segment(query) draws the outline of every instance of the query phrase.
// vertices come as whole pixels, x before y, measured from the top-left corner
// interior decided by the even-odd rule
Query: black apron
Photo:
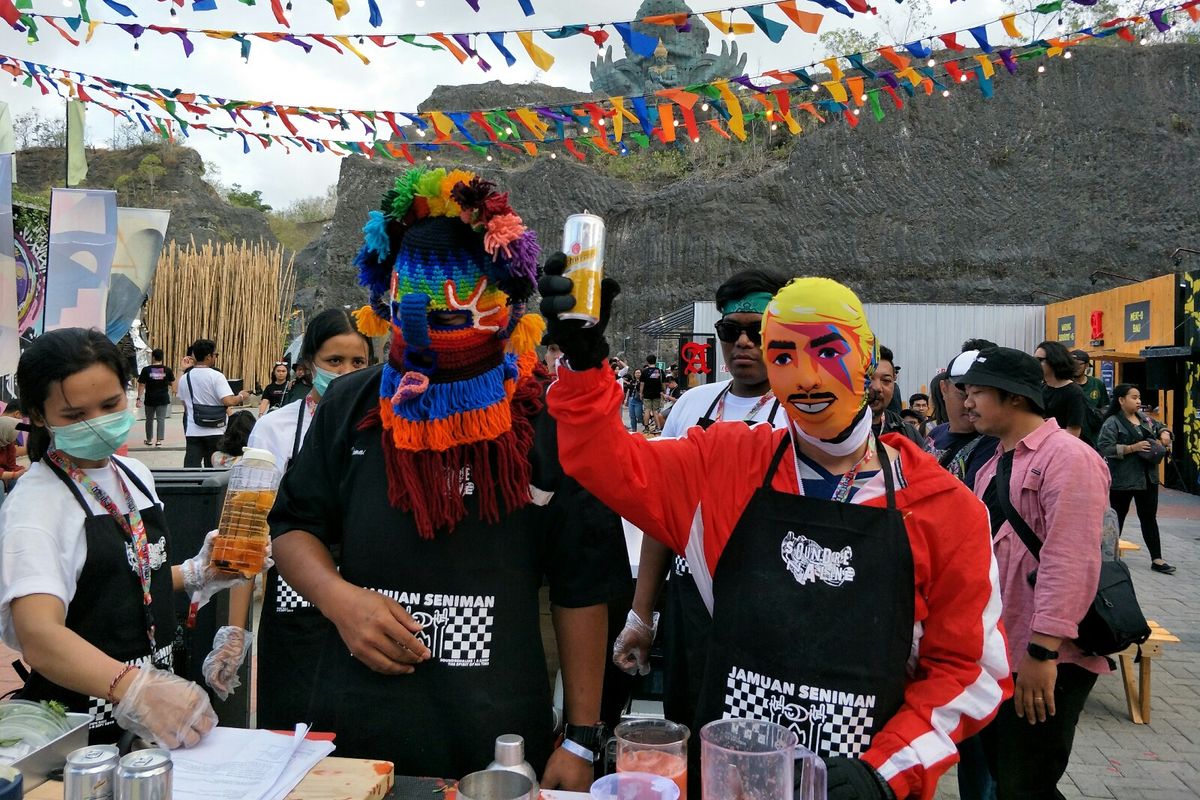
[[[783,493],[769,487],[783,455],[793,453],[789,436],[784,437],[758,490],[742,514],[718,562],[713,581],[714,605],[713,632],[696,725],[722,718],[764,718],[795,730],[800,744],[822,756],[859,756],[902,705],[914,627],[914,578],[912,553],[902,516],[895,506],[894,479],[883,445],[877,442],[877,452],[887,489],[887,509]]]
[[[337,635],[335,626],[279,576],[277,569],[273,566],[266,575],[264,598],[257,637],[258,654],[256,683],[257,691],[256,723],[259,728],[290,731],[298,723],[312,721],[314,696],[319,690],[313,665],[317,664],[331,632]],[[304,417],[307,412],[307,403],[299,402],[300,409],[290,457],[285,465],[285,471],[295,459],[303,443]]]
[[[671,720],[690,721],[695,717],[707,656],[708,637],[713,618],[697,588],[686,557],[676,554],[668,574],[662,623],[662,631],[664,654],[664,714]],[[695,423],[704,430],[721,421],[711,417],[718,405],[730,390],[731,385],[727,385],[713,400],[704,414]],[[781,403],[775,398],[767,420],[772,426]]]
[[[42,460],[70,490],[86,515],[84,526],[87,553],[73,599],[66,609],[66,627],[111,657],[126,664],[171,669],[173,643],[177,625],[173,611],[173,589],[170,560],[167,550],[167,526],[162,509],[156,504],[141,510],[151,557],[151,610],[156,627],[157,651],[152,654],[147,632],[141,584],[130,563],[135,557],[123,527],[107,513],[94,514],[80,488],[64,471],[48,460]],[[18,696],[30,701],[55,700],[64,704],[70,712],[92,714],[89,744],[110,744],[118,741],[123,731],[114,722],[115,705],[102,698],[91,697],[60,687],[34,671]],[[154,497],[128,466],[113,459],[135,487],[147,497]]]
[[[392,760],[397,774],[457,778],[485,767],[493,760],[495,737],[507,733],[521,734],[525,738],[526,758],[540,774],[552,750],[552,703],[540,632],[538,594],[545,570],[543,533],[531,522],[536,509],[530,506],[491,525],[479,521],[471,498],[475,488],[468,473],[459,476],[461,489],[467,496],[468,515],[451,534],[440,530],[432,540],[421,539],[411,517],[388,504],[382,437],[378,427],[354,432],[349,440],[352,456],[338,486],[343,502],[340,572],[349,583],[386,594],[401,604],[425,627],[420,636],[434,655],[409,675],[389,676],[374,672],[352,656],[332,625],[317,663],[294,663],[288,675],[315,672],[319,690],[314,697],[312,718],[319,730],[334,730],[339,755]]]

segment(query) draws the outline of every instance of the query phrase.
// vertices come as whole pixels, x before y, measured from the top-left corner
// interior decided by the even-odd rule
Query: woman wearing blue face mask
[[[301,347],[300,363],[307,365],[312,374],[313,387],[306,397],[281,407],[260,419],[252,430],[246,447],[264,449],[274,453],[279,471],[283,471],[300,450],[318,404],[334,378],[366,367],[373,359],[371,341],[359,332],[351,315],[342,308],[322,310],[307,326]],[[309,656],[306,643],[319,648],[328,623],[314,607],[307,605],[272,569],[267,578],[267,589],[259,640],[258,727],[289,727],[306,714],[309,688],[296,686],[293,681],[283,686],[269,678],[272,663],[294,663]],[[224,700],[240,683],[237,673],[248,651],[249,636],[246,629],[253,590],[249,584],[231,592],[229,624],[217,630],[212,650],[202,666],[207,684]],[[306,704],[293,712],[295,702]]]
[[[20,696],[30,700],[57,700],[73,711],[92,714],[91,743],[116,742],[123,729],[169,748],[194,744],[217,722],[204,690],[170,672],[174,634],[173,591],[184,590],[200,602],[241,580],[221,575],[208,566],[212,535],[198,555],[173,568],[167,556],[165,520],[149,469],[137,461],[112,455],[125,441],[135,419],[126,397],[126,364],[115,346],[100,332],[75,328],[54,331],[37,338],[22,354],[16,375],[22,410],[33,424],[29,439],[30,467],[0,509],[0,634],[7,645],[19,650],[32,671]]]

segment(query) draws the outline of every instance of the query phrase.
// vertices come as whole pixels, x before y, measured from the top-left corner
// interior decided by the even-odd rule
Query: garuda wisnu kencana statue
[[[633,30],[659,40],[659,44],[652,56],[642,56],[626,48],[626,57],[614,61],[611,46],[591,66],[591,89],[595,92],[615,96],[647,94],[663,88],[710,82],[720,78],[738,77],[743,74],[748,55],[739,53],[736,43],[722,42],[720,54],[707,53],[710,31],[702,18],[692,16],[690,30],[681,32],[673,26],[633,22]],[[637,18],[668,14],[691,13],[689,6],[682,0],[644,0],[636,13]]]

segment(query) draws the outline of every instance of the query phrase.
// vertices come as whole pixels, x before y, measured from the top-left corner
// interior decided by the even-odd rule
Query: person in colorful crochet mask
[[[317,617],[313,660],[294,664],[297,672],[318,672],[312,698],[300,698],[307,721],[337,733],[339,754],[392,760],[398,774],[461,777],[490,763],[496,736],[514,732],[524,737],[527,759],[542,777],[542,786],[586,791],[592,779],[591,748],[577,744],[554,750],[550,693],[539,629],[539,588],[548,578],[563,667],[567,729],[589,732],[598,721],[609,594],[626,590],[630,578],[617,519],[605,534],[612,546],[597,548],[594,510],[557,485],[562,479],[543,398],[546,375],[534,349],[545,328],[541,316],[524,313],[539,273],[538,239],[492,183],[470,172],[414,169],[399,176],[364,226],[364,244],[355,261],[371,302],[354,313],[360,330],[371,336],[390,335],[387,363],[335,379],[324,394],[305,443],[284,478],[270,521],[279,574],[295,592],[286,602]]]

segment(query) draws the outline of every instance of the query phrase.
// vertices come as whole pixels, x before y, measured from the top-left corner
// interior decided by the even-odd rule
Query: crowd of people
[[[295,373],[275,363],[255,415],[217,368],[217,344],[198,338],[177,371],[157,351],[136,379],[148,446],[162,446],[172,392],[184,403],[185,467],[230,466],[250,447],[272,453],[282,481],[270,519],[272,547],[257,638],[257,724],[282,729],[303,721],[337,734],[338,754],[392,760],[398,774],[460,776],[488,764],[497,734],[519,733],[544,788],[588,789],[605,739],[603,721],[622,708],[630,687],[606,678],[606,661],[631,675],[650,672],[653,642],[663,642],[664,715],[692,727],[690,762],[697,769],[699,726],[722,717],[750,716],[783,723],[826,762],[831,799],[931,797],[939,777],[957,761],[963,798],[1052,797],[1069,760],[1078,717],[1095,680],[1111,666],[1074,643],[1100,574],[1102,517],[1111,505],[1121,524],[1134,503],[1155,571],[1169,575],[1155,521],[1159,464],[1171,449],[1171,430],[1145,413],[1137,386],[1106,387],[1087,372],[1088,355],[1047,340],[1029,353],[977,338],[946,354],[947,366],[903,403],[896,354],[877,340],[857,295],[836,281],[743,271],[718,286],[716,337],[730,378],[684,389],[678,364],[611,358],[604,332],[621,287],[606,277],[597,325],[559,319],[574,303],[562,253],[542,260],[535,239],[492,183],[464,171],[415,170],[400,177],[368,220],[356,264],[372,302],[357,312],[325,310],[308,323]],[[250,648],[251,583],[210,566],[211,533],[199,553],[173,567],[166,555],[166,521],[148,468],[118,453],[133,425],[126,364],[103,334],[70,328],[41,335],[23,352],[18,373],[30,468],[9,464],[11,414],[0,419],[0,478],[13,484],[0,510],[0,633],[32,670],[21,696],[93,712],[92,742],[113,741],[124,730],[169,747],[193,745],[217,722],[207,691],[171,672],[175,590],[201,602],[230,589],[230,613],[202,667],[208,689],[226,699]],[[563,681],[561,732],[554,719],[539,619],[540,592],[547,583]],[[644,532],[635,584],[631,580],[622,519]],[[371,336],[387,335],[386,357],[377,365]]]

